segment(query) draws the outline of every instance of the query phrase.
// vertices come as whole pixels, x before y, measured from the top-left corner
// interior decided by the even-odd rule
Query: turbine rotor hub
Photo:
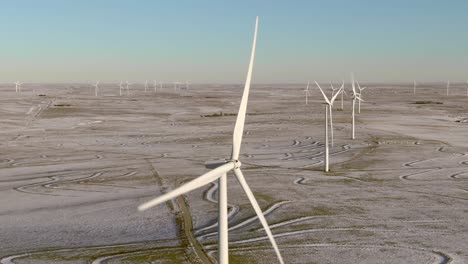
[[[235,166],[234,169],[236,169],[240,168],[242,164],[241,163],[239,160],[232,160],[232,162],[233,162]]]

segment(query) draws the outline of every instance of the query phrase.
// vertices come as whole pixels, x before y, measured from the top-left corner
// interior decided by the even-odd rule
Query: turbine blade
[[[351,73],[352,87],[353,94],[356,95],[355,82],[354,77],[354,73]]]
[[[233,162],[229,162],[214,169],[191,181],[161,196],[149,201],[142,204],[138,207],[138,211],[143,211],[160,204],[172,199],[178,196],[186,193],[201,187],[217,179],[226,173],[234,168],[235,166]]]
[[[245,121],[248,100],[253,68],[254,61],[257,36],[258,28],[258,17],[256,17],[255,29],[251,54],[247,76],[239,110],[237,116],[233,134],[233,143],[232,148],[231,159],[238,160],[240,154],[240,150],[242,139]]]
[[[343,85],[338,91],[332,98],[330,102],[331,102],[332,105],[333,103],[340,93],[343,88]]]
[[[330,102],[327,97],[326,95],[321,88],[319,84],[315,81],[315,82],[317,86],[320,90],[325,100],[329,105],[330,103]]]
[[[267,234],[270,241],[275,251],[279,261],[282,264],[284,264],[282,257],[275,240],[272,234],[269,226],[257,201],[254,196],[253,193],[248,185],[242,172],[239,168],[235,168],[234,172],[239,182],[244,190],[260,221],[264,229]]]

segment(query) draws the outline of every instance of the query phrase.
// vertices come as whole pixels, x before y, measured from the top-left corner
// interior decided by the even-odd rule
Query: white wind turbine
[[[356,100],[363,101],[360,97],[360,94],[356,92],[355,84],[354,79],[354,75],[352,72],[351,76],[352,82],[352,89],[353,93],[352,100],[352,139],[355,139],[355,102]]]
[[[120,81],[119,88],[119,92],[120,96],[122,96],[123,82],[124,81]]]
[[[333,148],[333,130],[332,111],[333,103],[344,87],[344,83],[341,87],[336,94],[332,96],[331,100],[330,101],[324,92],[321,88],[319,84],[315,81],[315,82],[317,86],[320,90],[324,98],[325,102],[325,172],[329,172],[329,158],[328,127],[328,112],[330,112],[330,122],[332,146]]]
[[[21,92],[21,85],[24,84],[18,81],[17,81],[13,84],[15,84],[15,88],[17,93],[20,92]]]
[[[308,102],[308,96],[310,96],[309,87],[310,82],[308,82],[306,89],[303,90],[303,91],[305,95],[305,103],[307,106]]]
[[[332,91],[332,98],[334,95],[336,90],[339,90],[339,88],[334,88],[333,84],[331,81],[330,84]]]
[[[129,89],[129,85],[132,84],[128,82],[128,81],[127,79],[126,84],[127,96],[131,95],[130,94]]]
[[[245,85],[233,133],[233,140],[231,156],[230,160],[223,161],[216,164],[212,163],[207,165],[208,168],[212,168],[212,170],[172,191],[139,206],[139,210],[145,210],[201,187],[219,179],[219,195],[218,243],[218,263],[223,264],[228,264],[228,233],[227,180],[227,173],[233,170],[238,181],[244,190],[258,217],[276,253],[280,263],[284,263],[272,233],[260,207],[245,179],[244,175],[240,169],[241,165],[239,158],[248,100],[254,60],[257,34],[258,28],[258,16],[256,22],[251,56]]]
[[[99,86],[100,81],[97,81],[96,84],[92,84],[95,88],[95,96],[97,97],[98,96],[98,92]]]
[[[358,87],[359,92],[358,95],[359,93],[359,98],[361,98],[362,91],[366,89],[368,87],[365,87],[361,88],[359,84],[360,83],[356,81],[356,83]],[[360,115],[361,105],[361,101],[364,101],[362,100],[358,100],[358,112]]]
[[[341,93],[341,111],[345,110],[344,109],[343,104],[343,99],[344,95],[348,96],[344,88],[344,79],[342,83],[343,89]]]
[[[153,84],[154,92],[157,92],[157,81],[155,80],[153,80]]]
[[[450,81],[447,81],[446,90],[446,95],[448,96],[449,95]]]
[[[344,89],[344,81],[342,81],[342,85],[343,89],[341,91],[341,109],[339,110],[343,111],[344,107],[343,98],[344,100],[344,95],[348,96],[347,95],[347,94]],[[334,87],[332,83],[331,81],[330,83],[332,90],[332,98],[334,94],[334,91],[339,90],[338,88],[334,88]],[[339,91],[338,93],[340,93]]]

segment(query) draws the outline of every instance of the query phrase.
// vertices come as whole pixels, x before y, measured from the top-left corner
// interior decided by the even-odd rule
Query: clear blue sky
[[[254,82],[261,83],[291,82],[295,83],[316,79],[320,81],[339,80],[349,77],[349,72],[354,71],[359,79],[364,81],[463,80],[468,79],[468,0],[439,1],[421,0],[407,0],[377,1],[373,0],[289,1],[218,1],[198,0],[188,1],[126,0],[0,0],[0,30],[1,34],[0,65],[0,81],[79,81],[98,80],[107,81],[125,79],[136,81],[151,80],[205,82],[243,82],[249,59],[255,16],[261,17],[256,62],[254,69]]]

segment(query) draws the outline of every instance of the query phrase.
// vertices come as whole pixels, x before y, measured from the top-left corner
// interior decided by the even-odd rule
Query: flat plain
[[[217,242],[217,185],[213,184],[145,212],[138,212],[136,206],[205,173],[204,162],[221,157],[229,158],[233,127],[241,96],[243,85],[192,85],[190,90],[174,91],[172,85],[145,92],[143,85],[132,85],[129,96],[119,96],[118,84],[102,84],[97,98],[90,86],[82,84],[25,84],[21,93],[15,93],[14,85],[0,85],[1,138],[0,167],[0,260],[2,264],[29,263],[215,263]],[[351,140],[351,98],[345,97],[343,111],[339,97],[333,106],[335,145],[331,149],[330,172],[323,173],[324,127],[324,107],[319,89],[313,89],[307,106],[303,94],[304,85],[252,85],[244,138],[241,151],[244,173],[266,216],[286,263],[468,263],[468,99],[465,86],[452,84],[449,97],[445,95],[445,84],[421,84],[414,96],[412,84],[368,84],[362,95],[361,113],[356,116],[356,140]],[[230,263],[276,263],[276,257],[245,195],[234,177],[228,175]],[[345,89],[351,95],[349,83]]]

